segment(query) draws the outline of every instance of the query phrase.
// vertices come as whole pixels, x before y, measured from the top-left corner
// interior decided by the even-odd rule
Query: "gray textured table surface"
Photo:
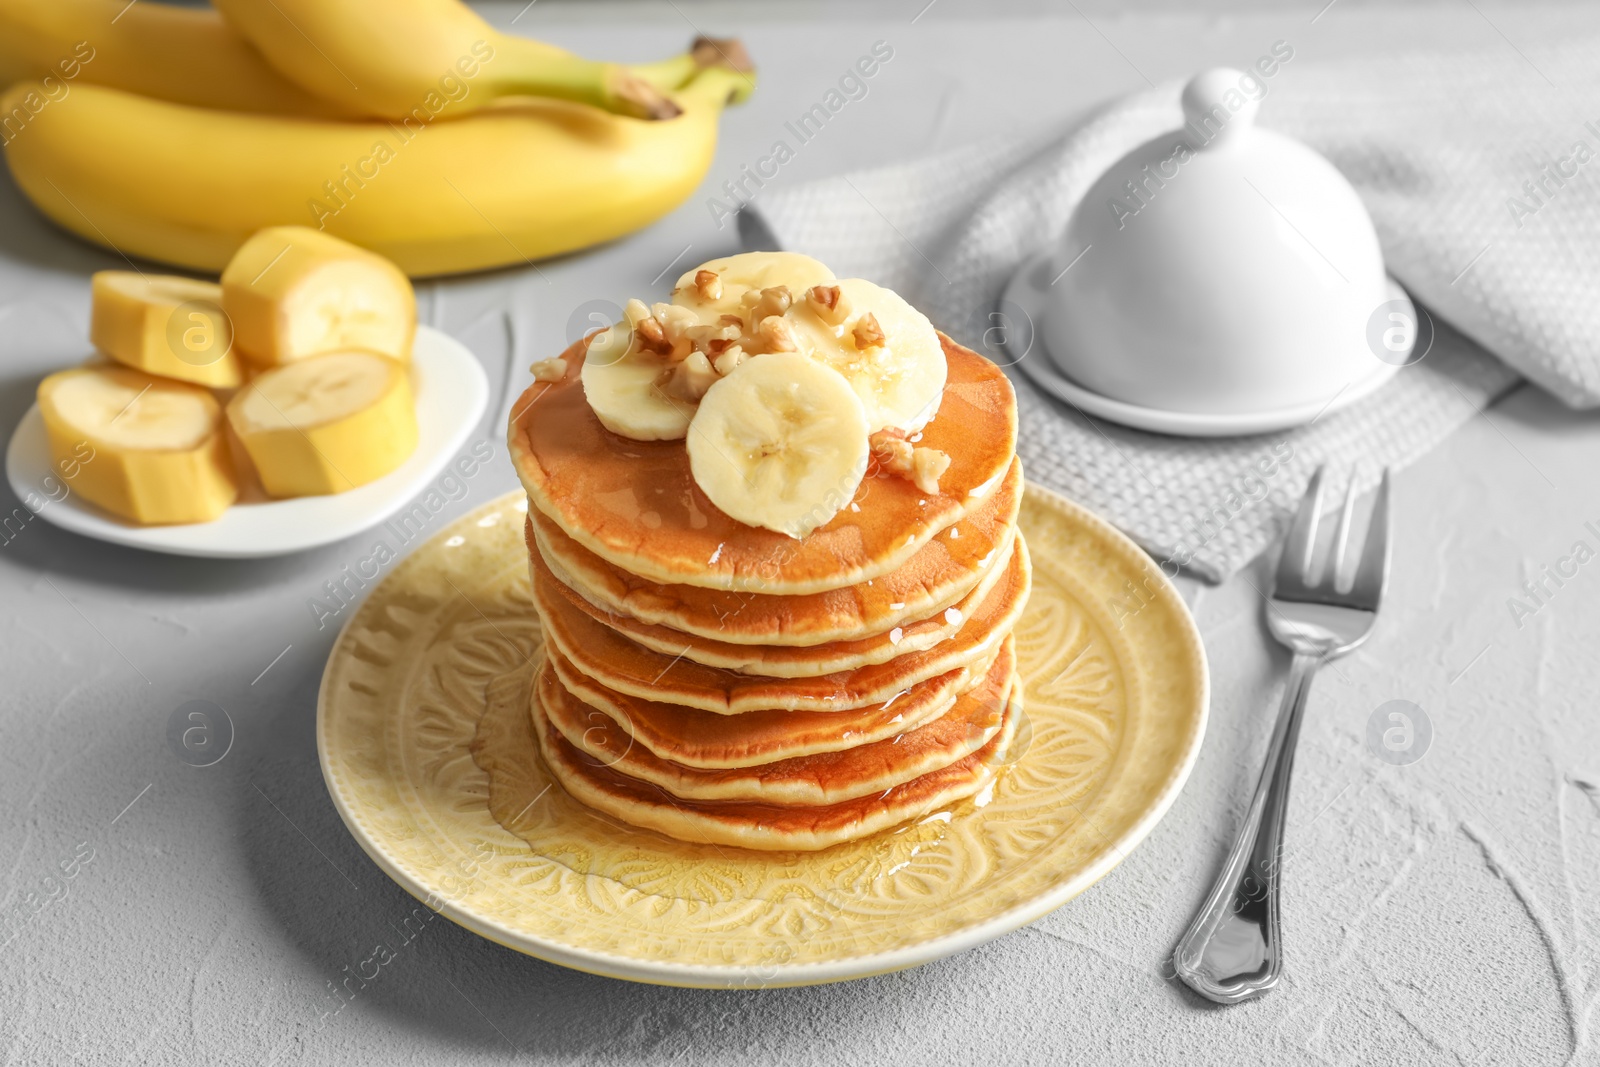
[[[1284,659],[1263,637],[1259,565],[1221,588],[1184,585],[1203,630],[1215,678],[1211,728],[1190,783],[1152,837],[1099,885],[1053,915],[986,947],[906,973],[825,988],[733,993],[652,988],[594,978],[525,958],[441,921],[410,943],[348,1009],[325,1021],[331,988],[411,906],[346,834],[320,782],[313,739],[314,695],[334,629],[318,627],[306,603],[367,541],[255,564],[182,561],[105,546],[32,521],[0,548],[0,1051],[5,1064],[122,1063],[840,1062],[1595,1063],[1600,963],[1600,618],[1596,567],[1584,567],[1530,616],[1514,621],[1506,603],[1600,523],[1600,423],[1522,388],[1397,479],[1399,533],[1390,606],[1371,645],[1324,674],[1312,695],[1292,804],[1286,903],[1291,975],[1286,988],[1256,1004],[1214,1010],[1163,975],[1163,961],[1224,850],[1255,773]],[[1433,42],[1511,47],[1596,17],[1558,10],[1457,7],[1386,11],[1313,3],[1244,14],[1039,14],[1027,3],[986,24],[958,1],[907,0],[862,14],[841,6],[738,9],[706,4],[535,7],[517,25],[581,50],[642,58],[680,47],[691,28],[741,33],[764,69],[757,99],[732,113],[708,190],[735,174],[879,38],[896,51],[869,91],[782,171],[787,183],[1035,122],[1106,95],[1214,62],[1246,59],[1280,36],[1309,57]],[[670,262],[706,258],[734,244],[698,197],[659,226],[608,248],[541,266],[420,287],[422,316],[473,346],[496,384],[496,404],[475,438],[496,442],[496,461],[451,508],[461,512],[514,486],[497,427],[530,359],[557,351],[580,304],[642,292]],[[9,435],[43,373],[84,356],[89,273],[121,261],[50,230],[0,178],[0,432]],[[228,757],[203,770],[178,761],[164,739],[172,709],[192,699],[224,706],[238,730]],[[1377,760],[1365,741],[1369,715],[1391,699],[1415,701],[1433,722],[1431,750],[1409,767]],[[489,9],[505,24],[522,3]]]

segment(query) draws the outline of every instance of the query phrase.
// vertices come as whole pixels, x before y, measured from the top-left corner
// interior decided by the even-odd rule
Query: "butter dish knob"
[[[1185,130],[1193,148],[1210,150],[1232,146],[1245,137],[1253,125],[1261,98],[1246,91],[1246,87],[1259,88],[1259,81],[1236,69],[1221,67],[1208,70],[1192,78],[1182,92],[1182,107],[1185,118]]]

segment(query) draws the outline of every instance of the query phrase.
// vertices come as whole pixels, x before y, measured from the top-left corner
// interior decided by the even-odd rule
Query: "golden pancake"
[[[927,619],[917,620],[887,633],[854,640],[807,646],[763,646],[732,644],[653,625],[599,609],[556,578],[541,555],[535,554],[530,563],[536,580],[546,580],[576,608],[648,649],[709,666],[775,678],[804,678],[855,670],[915,652],[927,650],[954,636],[1005,574],[1006,559],[986,573],[975,588],[962,600]]]
[[[574,606],[553,578],[535,573],[533,596],[547,639],[578,670],[617,692],[728,715],[763,709],[830,711],[852,709],[882,702],[920,682],[975,661],[996,649],[1021,615],[1030,586],[1031,572],[1024,538],[1019,534],[1014,540],[1011,559],[1004,576],[955,635],[931,649],[855,670],[810,678],[774,679],[711,667],[644,648]]]
[[[929,816],[975,794],[991,783],[1004,762],[1021,714],[1021,685],[1014,685],[998,731],[982,748],[948,765],[883,792],[827,805],[789,807],[743,801],[680,800],[657,786],[627,777],[577,749],[545,718],[537,700],[532,702],[536,733],[544,760],[553,777],[579,802],[634,826],[647,828],[684,841],[771,851],[814,851],[879,832],[909,820]]]
[[[573,668],[554,647],[546,646],[545,653],[563,687],[581,702],[601,711],[638,744],[655,755],[689,767],[711,770],[748,767],[779,760],[838,751],[891,738],[915,729],[944,715],[962,694],[986,676],[996,657],[990,657],[924,681],[881,704],[843,711],[754,711],[731,716],[631,697],[609,689]]]
[[[555,669],[546,661],[535,684],[536,697],[547,720],[577,749],[619,773],[660,787],[681,800],[742,800],[768,804],[812,806],[832,804],[886,790],[955,762],[985,745],[999,729],[1004,708],[1015,679],[1015,658],[1009,638],[980,683],[957,699],[946,714],[922,726],[879,741],[825,754],[796,757],[744,768],[710,770],[691,768],[647,751],[603,711],[589,706],[564,688]]]
[[[1013,460],[1016,435],[1016,401],[1006,377],[993,363],[941,336],[948,365],[947,383],[937,416],[922,430],[918,444],[945,452],[951,460],[936,494],[925,495],[904,477],[868,472],[850,504],[802,541],[736,521],[716,508],[693,481],[687,450],[681,441],[636,441],[606,431],[585,399],[579,372],[588,341],[580,341],[566,351],[567,374],[555,382],[536,382],[519,399],[507,434],[511,457],[532,504],[575,540],[611,564],[654,582],[784,595],[815,593],[872,580],[904,564],[932,537],[986,499],[1002,481]]]
[[[1020,461],[1014,461],[1003,483],[985,501],[922,546],[904,565],[874,580],[824,592],[795,596],[764,595],[649,582],[606,562],[564,533],[552,520],[530,507],[527,522],[530,552],[540,550],[554,575],[597,607],[648,623],[735,644],[812,645],[879,634],[940,612],[961,600],[1008,551],[1023,490]]]

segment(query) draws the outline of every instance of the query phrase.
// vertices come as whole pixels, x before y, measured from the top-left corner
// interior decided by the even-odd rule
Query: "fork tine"
[[[1304,586],[1308,581],[1307,574],[1314,555],[1318,522],[1322,506],[1324,477],[1326,469],[1325,463],[1313,473],[1286,536],[1277,569],[1276,582],[1279,587]]]
[[[1344,501],[1341,510],[1335,540],[1328,559],[1327,584],[1336,590],[1340,588],[1340,581],[1343,576],[1348,574],[1353,577],[1354,561],[1346,558],[1349,544],[1349,538],[1356,498],[1356,478],[1353,472],[1347,483]]]
[[[1385,588],[1390,559],[1389,544],[1390,525],[1391,471],[1386,467],[1374,502],[1359,566],[1351,590],[1351,596],[1362,605],[1375,610]]]

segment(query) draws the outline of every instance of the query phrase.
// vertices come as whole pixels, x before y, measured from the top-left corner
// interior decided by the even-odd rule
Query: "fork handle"
[[[1312,678],[1323,658],[1298,652],[1292,661],[1283,700],[1260,779],[1241,828],[1213,888],[1174,950],[1173,963],[1177,976],[1198,993],[1218,1003],[1233,1003],[1258,997],[1276,986],[1282,974],[1279,902],[1279,882],[1285,817],[1295,747]]]

